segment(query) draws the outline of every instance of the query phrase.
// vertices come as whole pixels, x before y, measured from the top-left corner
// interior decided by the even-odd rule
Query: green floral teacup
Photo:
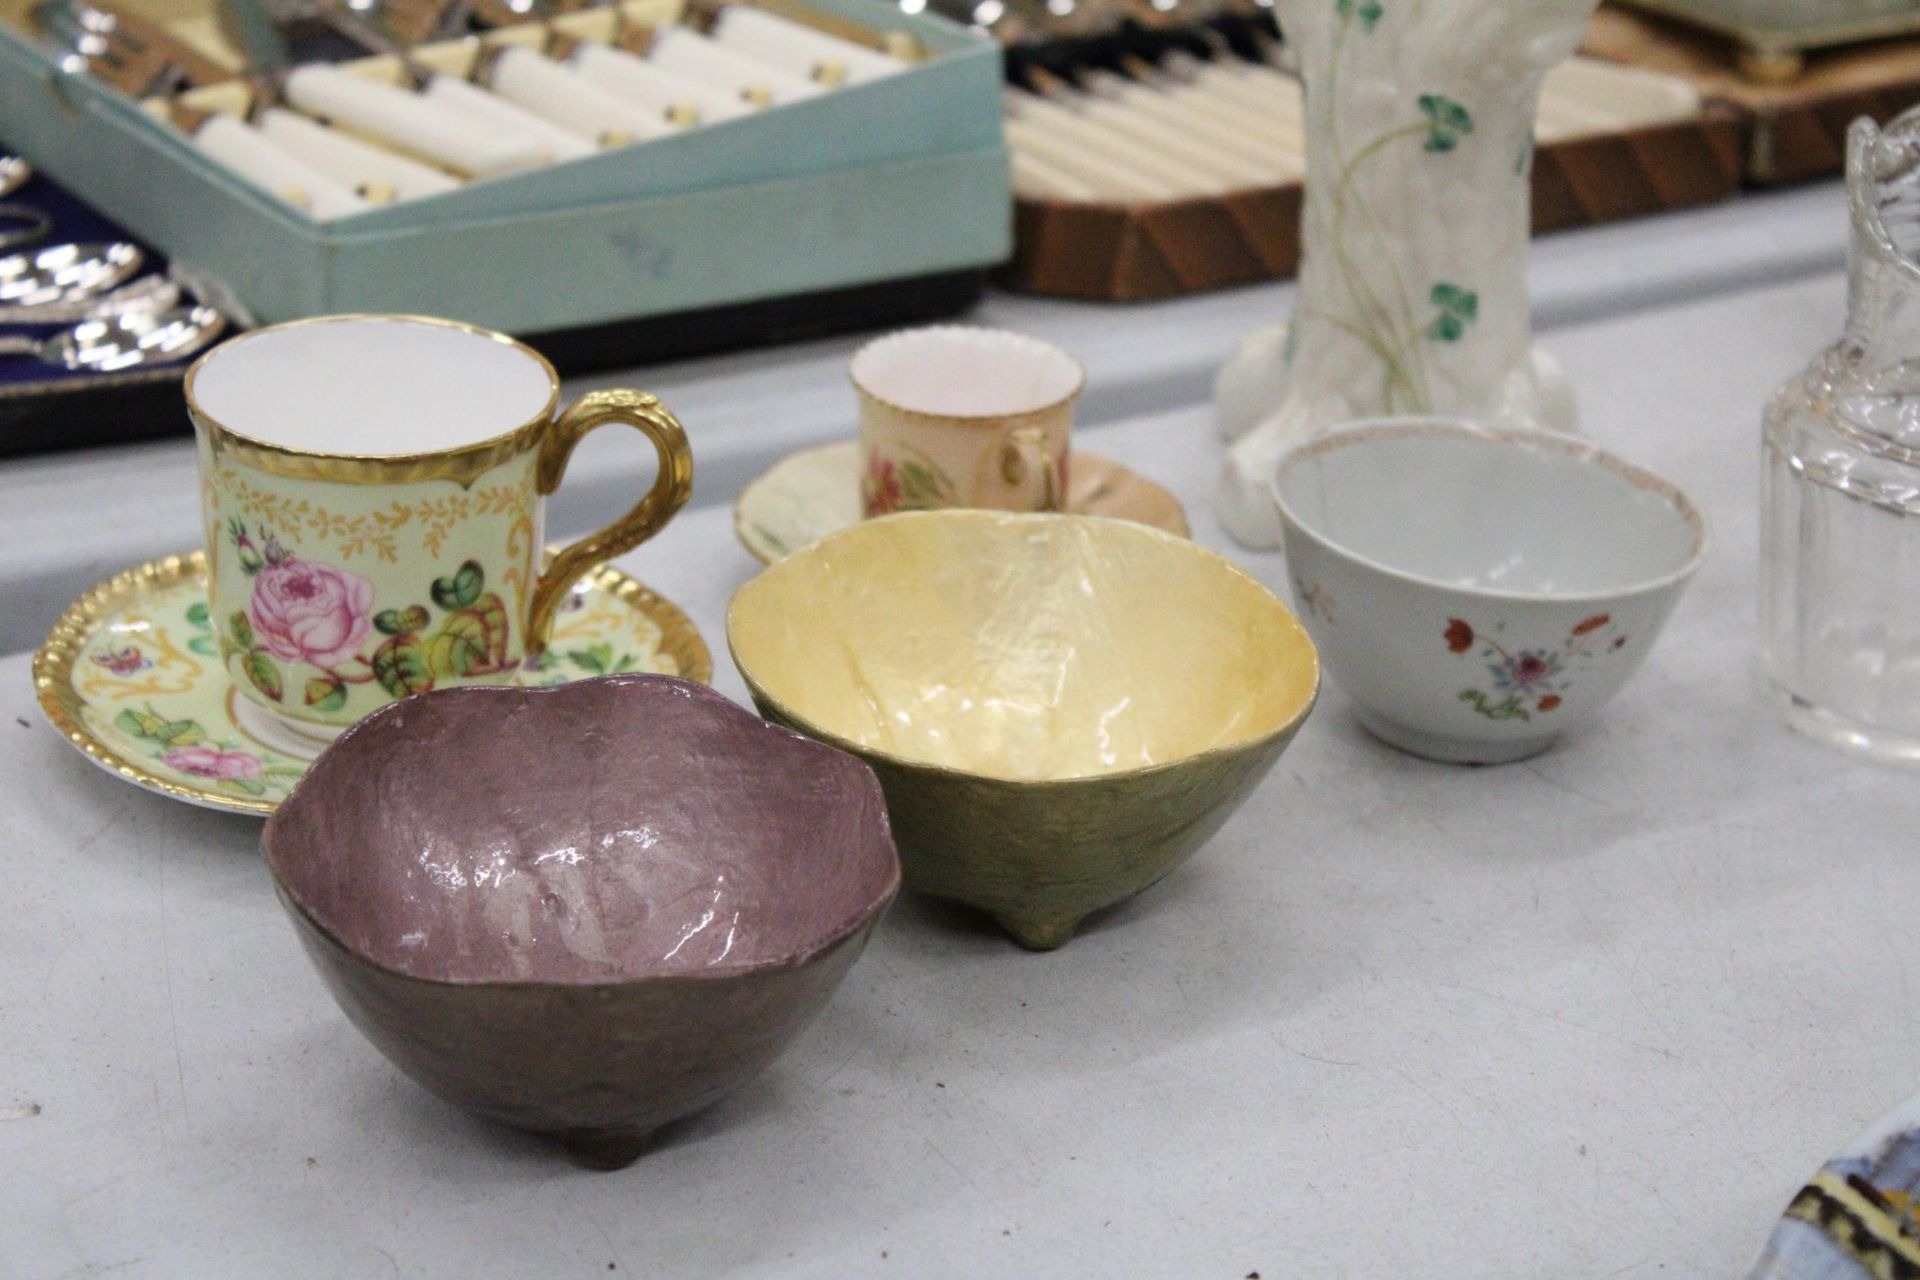
[[[504,335],[449,322],[409,317],[339,316],[272,326],[239,337],[201,357],[186,377],[186,394],[198,441],[213,623],[234,688],[287,730],[322,741],[392,699],[448,685],[495,683],[544,648],[555,611],[584,572],[639,545],[666,524],[691,494],[692,458],[681,426],[652,397],[629,391],[593,391],[561,413],[558,375],[539,353]],[[660,472],[650,492],[621,520],[561,553],[539,574],[543,497],[556,489],[577,441],[600,425],[618,422],[638,428],[656,445]]]

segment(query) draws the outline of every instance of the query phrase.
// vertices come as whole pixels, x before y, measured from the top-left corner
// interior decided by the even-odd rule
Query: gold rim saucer
[[[859,442],[851,440],[802,450],[784,458],[744,488],[734,506],[734,529],[742,545],[762,563],[772,564],[830,534],[860,522]],[[1072,452],[1067,508],[1072,513],[1131,520],[1186,538],[1191,534],[1182,504],[1170,491],[1117,462],[1077,449]]]
[[[271,813],[305,772],[311,757],[289,748],[285,735],[264,735],[234,692],[218,653],[207,614],[205,553],[164,557],[121,573],[89,590],[66,611],[35,656],[33,673],[39,704],[47,719],[73,746],[101,768],[142,788],[203,807],[261,816]],[[652,671],[708,682],[712,673],[710,654],[695,625],[679,608],[617,569],[604,565],[582,578],[558,614],[549,651],[502,682],[528,686],[557,684],[615,671]]]

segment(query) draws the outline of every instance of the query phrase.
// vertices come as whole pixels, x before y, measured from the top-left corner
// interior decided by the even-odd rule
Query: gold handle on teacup
[[[634,549],[660,530],[687,501],[692,491],[693,459],[685,434],[677,419],[651,395],[625,390],[605,390],[588,393],[552,422],[540,444],[536,486],[543,497],[557,491],[574,448],[587,434],[604,425],[618,422],[638,429],[654,443],[658,458],[659,473],[649,493],[621,520],[561,551],[535,584],[527,629],[527,652],[535,657],[547,647],[552,623],[560,603],[589,569]]]
[[[1041,511],[1056,512],[1062,510],[1064,498],[1058,482],[1059,460],[1047,446],[1044,432],[1040,427],[1030,425],[1013,429],[1003,437],[1000,460],[1000,476],[1009,486],[1021,486],[1026,480],[1029,472],[1037,466],[1042,475]]]

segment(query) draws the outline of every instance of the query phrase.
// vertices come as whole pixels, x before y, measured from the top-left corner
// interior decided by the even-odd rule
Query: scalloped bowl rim
[[[902,888],[902,869],[882,798],[880,807],[890,866],[883,890],[817,940],[785,954],[673,972],[638,971],[622,976],[584,979],[450,978],[427,976],[388,964],[349,944],[300,899],[281,872],[271,842],[280,814],[290,812],[319,771],[310,770],[266,823],[261,836],[262,855],[280,898],[300,919],[356,963],[413,982],[445,988],[579,990],[625,988],[643,984],[724,982],[763,973],[800,970],[878,921]],[[378,708],[342,733],[329,752],[422,699],[505,695],[538,698],[575,694],[600,687],[663,682],[691,691],[697,702],[766,724],[805,748],[842,751],[830,744],[765,720],[709,686],[680,677],[649,673],[619,673],[551,687],[463,686],[413,695]],[[862,760],[867,783],[880,795],[878,780]]]
[[[934,511],[905,512],[860,522],[822,538],[763,571],[755,582],[868,527],[900,521],[961,519],[1016,523],[1070,520],[1121,526],[1149,537],[1196,552],[1270,597],[1288,620],[1311,665],[1312,681],[1297,710],[1286,721],[1263,733],[1154,764],[1101,772],[1039,778],[1010,776],[933,763],[853,741],[792,710],[757,679],[740,656],[734,642],[734,620],[745,586],[730,601],[726,623],[728,654],[756,700],[762,700],[790,723],[803,726],[805,735],[847,753],[920,774],[1016,788],[1042,788],[1101,784],[1152,777],[1205,762],[1241,756],[1297,731],[1316,706],[1323,687],[1324,671],[1317,645],[1293,610],[1263,583],[1230,560],[1195,541],[1131,521],[1082,514],[1012,513],[969,508],[957,508]]]

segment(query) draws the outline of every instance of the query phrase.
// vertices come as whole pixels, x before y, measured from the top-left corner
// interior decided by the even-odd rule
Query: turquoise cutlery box
[[[541,333],[693,312],[990,266],[1011,252],[1011,196],[1001,121],[1002,76],[998,46],[951,24],[871,0],[806,0],[809,7],[879,32],[905,34],[929,55],[900,74],[842,88],[798,103],[320,224],[225,170],[138,102],[84,73],[64,73],[51,53],[18,31],[0,24],[0,139],[189,272],[220,282],[260,322],[357,311],[433,314],[521,333]]]

